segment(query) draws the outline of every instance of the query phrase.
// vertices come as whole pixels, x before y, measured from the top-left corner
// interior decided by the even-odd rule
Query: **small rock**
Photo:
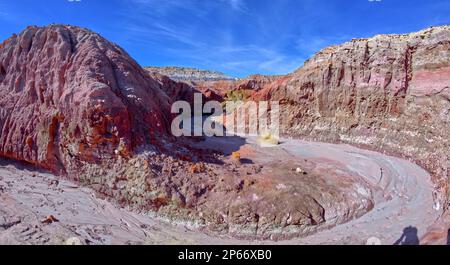
[[[81,242],[83,241],[81,240],[77,237],[70,237],[72,238],[68,238],[65,242],[65,245],[85,245]]]
[[[41,223],[49,225],[47,224],[51,224],[55,222],[59,222],[59,220],[52,215],[48,216],[45,220],[44,219]]]

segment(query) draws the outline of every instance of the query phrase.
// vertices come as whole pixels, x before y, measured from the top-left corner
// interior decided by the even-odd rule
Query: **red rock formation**
[[[194,102],[194,93],[201,93],[191,86],[190,87],[187,83],[175,81],[164,75],[159,74],[155,73],[149,72],[149,75],[159,83],[160,89],[164,91],[168,96],[172,102],[180,100],[184,100],[190,102]]]
[[[407,157],[417,162],[432,173],[440,205],[446,207],[448,203],[448,187],[450,160],[450,27],[435,27],[416,33],[401,35],[382,35],[367,39],[357,39],[338,46],[326,48],[318,53],[295,72],[276,84],[265,87],[254,98],[280,100],[284,112],[282,116],[284,133],[324,141],[345,142]]]
[[[441,207],[449,204],[450,144],[450,27],[444,26],[427,29],[416,33],[400,35],[381,35],[368,39],[356,39],[338,46],[329,47],[320,51],[295,72],[285,76],[273,77],[255,76],[235,81],[216,81],[197,83],[197,88],[214,90],[223,97],[231,90],[249,90],[254,100],[279,100],[282,105],[282,130],[286,135],[331,142],[344,142],[409,158],[415,161],[432,173],[436,189],[436,195]]]
[[[168,124],[169,99],[156,81],[149,77],[144,70],[119,47],[91,31],[71,26],[52,25],[45,27],[29,27],[18,35],[14,35],[0,45],[0,155],[34,164],[54,170],[62,170],[76,161],[96,161],[102,158],[120,155],[126,156],[134,147],[147,142],[165,132]]]
[[[211,100],[222,101],[222,97],[218,95],[215,91],[206,88],[204,89],[200,87],[195,85],[195,83],[188,81],[177,81],[173,80],[167,76],[152,72],[149,72],[149,75],[159,83],[160,89],[166,93],[172,102],[179,101],[186,101],[192,104],[194,101],[194,94],[199,93],[203,94],[203,102],[209,101]]]
[[[198,82],[200,81],[191,82],[194,87],[205,95],[208,93],[215,95],[212,99],[215,100],[222,101],[226,98],[227,92],[236,90],[247,91],[251,97],[256,97],[256,99],[261,99],[261,95],[256,93],[260,91],[265,91],[269,93],[280,85],[282,81],[287,79],[289,76],[272,76],[254,75],[244,79],[230,80],[208,81]]]
[[[282,81],[287,79],[287,76],[272,76],[254,75],[241,79],[235,79],[224,77],[221,80],[219,77],[215,78],[208,78],[207,76],[198,78],[194,75],[188,75],[181,79],[176,77],[185,74],[182,68],[171,67],[166,68],[148,67],[150,68],[144,68],[152,78],[156,79],[160,84],[163,91],[174,101],[181,100],[185,100],[189,102],[193,102],[193,93],[202,93],[204,97],[204,101],[208,101],[212,100],[221,102],[226,100],[227,92],[237,90],[247,91],[251,95],[256,95],[256,93],[262,90],[270,92],[272,89],[276,89],[280,85]],[[208,73],[208,71],[199,71],[200,73],[204,72]],[[192,70],[192,68],[188,68],[187,69]]]

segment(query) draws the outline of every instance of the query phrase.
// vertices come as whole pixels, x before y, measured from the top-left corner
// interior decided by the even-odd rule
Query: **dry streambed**
[[[255,209],[270,217],[270,205],[264,205],[268,201],[278,201],[274,207],[296,210],[306,193],[316,194],[307,200],[317,206],[310,219],[312,225],[311,235],[275,242],[279,244],[364,244],[370,237],[377,237],[383,244],[392,244],[401,237],[404,229],[410,226],[417,229],[419,239],[426,231],[427,227],[437,219],[440,212],[433,209],[432,187],[429,176],[422,168],[408,161],[345,145],[336,145],[284,139],[279,146],[272,148],[259,148],[254,138],[248,138],[247,144],[240,146],[240,154],[251,163],[264,165],[263,170],[254,177],[256,185],[252,186],[241,196],[254,201]],[[118,208],[106,201],[97,198],[92,191],[46,173],[3,161],[0,167],[0,243],[13,244],[61,244],[78,240],[83,243],[98,244],[267,244],[272,241],[240,240],[227,236],[212,236],[189,228],[182,224],[169,223],[148,215],[142,215]],[[265,230],[278,236],[272,239],[283,239],[283,235],[297,232],[281,229],[277,233],[261,219],[256,223],[258,227],[250,224],[248,232],[264,235]],[[224,138],[210,138],[199,144],[209,148],[213,146],[225,150],[233,143]],[[293,213],[279,222],[292,222],[296,218]],[[58,220],[52,223],[44,222],[51,214]],[[233,226],[228,229],[233,235]]]

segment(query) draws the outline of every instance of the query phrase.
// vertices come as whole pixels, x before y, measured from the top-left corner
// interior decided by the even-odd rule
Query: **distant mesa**
[[[153,73],[156,73],[167,76],[173,80],[178,81],[212,81],[231,80],[235,80],[235,78],[228,76],[223,73],[216,71],[202,70],[194,68],[182,67],[177,67],[171,66],[169,67],[145,67],[146,70]]]

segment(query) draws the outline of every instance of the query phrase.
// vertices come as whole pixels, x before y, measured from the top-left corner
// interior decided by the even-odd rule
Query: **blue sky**
[[[28,25],[44,25],[52,23],[72,24],[89,28],[118,44],[128,51],[131,56],[144,66],[150,65],[163,66],[173,65],[221,71],[232,76],[241,77],[256,73],[267,74],[283,74],[291,72],[301,66],[304,61],[320,49],[329,45],[342,43],[352,38],[367,37],[381,33],[404,33],[418,30],[434,25],[450,24],[450,0],[272,0],[81,0],[81,2],[72,2],[68,0],[0,0],[0,39],[6,39],[13,33],[19,32]]]

